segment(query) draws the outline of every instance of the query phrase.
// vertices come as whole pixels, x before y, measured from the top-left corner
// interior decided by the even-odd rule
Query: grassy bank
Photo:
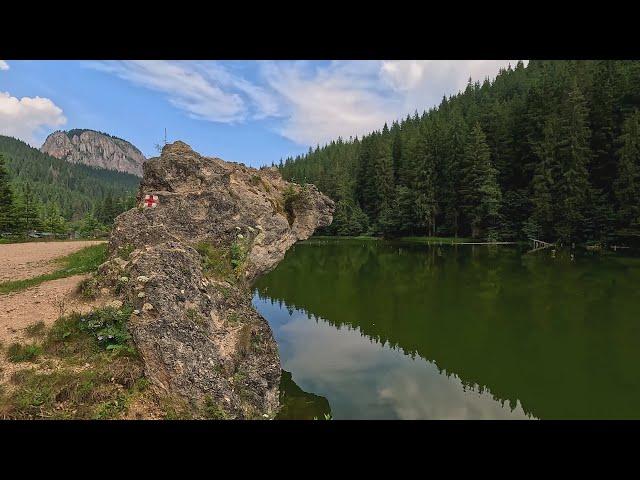
[[[26,328],[27,343],[15,343],[0,347],[0,353],[7,361],[20,366],[0,386],[0,419],[140,419],[144,418],[165,419],[225,419],[226,415],[219,405],[208,397],[201,405],[189,405],[182,400],[154,392],[144,374],[144,364],[128,330],[128,321],[134,309],[124,304],[121,308],[105,307],[86,314],[73,313],[60,317],[48,330],[41,321]]]
[[[79,240],[108,240],[108,234],[98,236],[94,236],[80,237],[75,239],[71,239],[66,235],[58,238],[54,237],[44,237],[34,238],[23,236],[15,236],[0,238],[0,245],[6,244],[25,243],[37,243],[60,242],[71,242]]]
[[[426,244],[441,243],[445,244],[469,242],[473,240],[463,237],[425,237],[411,236],[409,237],[400,237],[388,240],[401,241],[405,241],[415,243],[422,243]],[[361,240],[376,241],[383,240],[383,237],[365,236],[313,236],[308,240]]]
[[[444,244],[453,244],[457,243],[470,242],[474,240],[462,237],[402,237],[397,240],[412,242],[412,243],[437,244],[439,243]]]
[[[57,260],[59,268],[53,272],[28,279],[11,281],[0,283],[0,294],[6,294],[12,292],[18,291],[38,285],[44,282],[58,279],[89,272],[96,270],[98,266],[106,260],[107,254],[107,244],[102,244],[87,247]]]
[[[346,240],[365,240],[374,241],[381,240],[381,237],[367,236],[333,236],[320,235],[316,236],[313,236],[308,239],[308,241],[315,240],[341,240],[339,239]]]
[[[32,337],[31,344],[10,344],[3,353],[9,362],[25,365],[23,369],[17,370],[10,378],[5,393],[0,395],[0,418],[28,419],[41,418],[77,418],[92,419],[117,418],[126,412],[129,405],[146,392],[148,384],[143,374],[143,365],[127,331],[126,325],[131,309],[105,308],[86,315],[74,314],[59,318],[48,332],[37,324],[26,334]]]

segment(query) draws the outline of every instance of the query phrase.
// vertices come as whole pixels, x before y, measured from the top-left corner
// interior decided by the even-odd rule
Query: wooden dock
[[[531,238],[530,240],[533,244],[533,249],[528,251],[527,253],[532,253],[551,247],[555,246],[555,243],[551,243],[536,239]]]

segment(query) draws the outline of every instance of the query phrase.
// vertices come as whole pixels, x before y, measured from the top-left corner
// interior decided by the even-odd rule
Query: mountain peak
[[[79,163],[91,166],[124,172],[133,174],[137,176],[142,176],[142,164],[146,159],[140,150],[127,141],[109,134],[88,129],[74,129],[67,131],[56,131],[49,135],[40,149],[43,153],[74,163]]]

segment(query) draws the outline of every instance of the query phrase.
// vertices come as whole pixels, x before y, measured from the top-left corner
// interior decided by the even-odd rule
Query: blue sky
[[[450,95],[464,88],[469,77],[482,81],[486,77],[494,77],[500,68],[515,64],[515,60],[399,61],[26,61],[0,60],[0,134],[15,136],[38,148],[49,133],[59,129],[88,128],[109,133],[133,142],[147,157],[156,155],[155,144],[161,143],[166,127],[169,141],[183,140],[202,154],[256,166],[277,162],[280,158],[306,152],[310,146],[321,145],[340,136],[347,138],[381,128],[383,124],[438,104],[443,95]]]

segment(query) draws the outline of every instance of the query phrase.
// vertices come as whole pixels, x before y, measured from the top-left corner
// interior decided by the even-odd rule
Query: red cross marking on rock
[[[144,202],[145,207],[148,208],[154,208],[157,206],[158,202],[158,197],[155,195],[145,195]]]

